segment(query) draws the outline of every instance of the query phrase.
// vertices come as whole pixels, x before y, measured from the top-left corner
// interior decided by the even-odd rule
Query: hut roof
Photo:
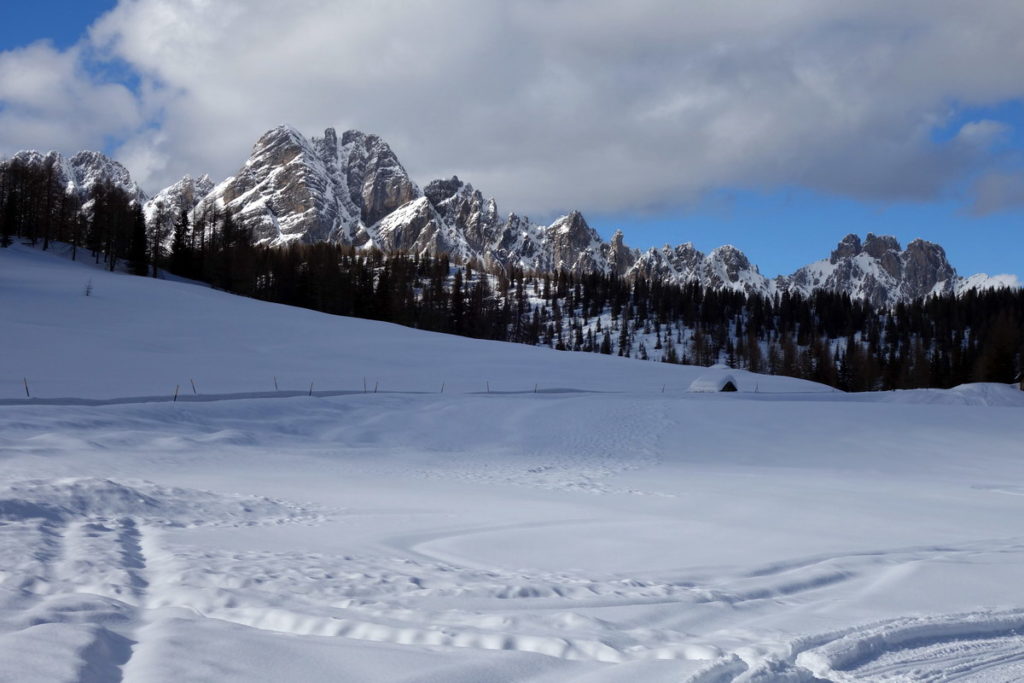
[[[699,377],[692,382],[689,388],[689,392],[698,392],[709,393],[720,392],[726,389],[727,385],[731,384],[734,391],[739,387],[733,376],[727,373],[710,373]]]

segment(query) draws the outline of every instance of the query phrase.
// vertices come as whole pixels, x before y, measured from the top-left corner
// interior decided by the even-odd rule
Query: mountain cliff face
[[[348,130],[340,139],[332,128],[321,138],[307,139],[295,129],[283,125],[268,132],[257,142],[250,157],[236,175],[216,186],[199,204],[196,211],[231,211],[259,240],[272,243],[334,241],[361,247],[421,254],[446,253],[463,260],[476,260],[488,266],[516,266],[535,271],[565,270],[663,279],[677,283],[698,282],[709,287],[770,295],[787,291],[806,295],[818,289],[843,292],[883,307],[932,294],[959,292],[967,288],[1006,285],[1008,281],[985,277],[959,278],[939,245],[916,239],[903,250],[894,237],[847,235],[828,258],[805,266],[791,275],[768,279],[736,248],[727,244],[705,255],[689,243],[640,252],[625,245],[620,231],[607,243],[575,211],[544,227],[514,213],[500,215],[496,202],[456,176],[430,181],[422,191],[412,181],[389,146],[378,137]]]
[[[292,127],[282,126],[265,133],[256,144],[250,157],[236,175],[217,185],[200,203],[198,211],[231,211],[239,223],[251,228],[256,239],[273,243],[335,241],[365,246],[370,240],[366,229],[422,195],[387,144],[376,136],[349,130],[339,141],[334,129],[327,129],[323,138],[307,139]]]
[[[863,243],[857,235],[847,235],[828,258],[801,268],[788,278],[788,289],[805,294],[818,289],[849,293],[852,298],[867,300],[876,305],[889,305],[934,294],[956,293],[960,279],[949,263],[941,246],[920,239],[912,241],[904,251],[894,237],[868,234]]]
[[[176,183],[162,190],[149,200],[145,202],[144,211],[148,224],[160,220],[166,223],[173,221],[177,218],[181,211],[192,211],[200,201],[212,191],[214,184],[207,174],[197,179],[193,179],[191,175],[186,175]]]
[[[23,152],[16,156],[26,163],[52,165],[67,191],[84,197],[99,178],[108,177],[145,205],[147,219],[152,222],[193,208],[197,216],[230,213],[261,242],[272,244],[332,242],[419,254],[447,253],[456,258],[495,267],[516,267],[544,273],[562,269],[574,272],[655,278],[681,284],[697,281],[707,287],[770,295],[789,291],[806,295],[818,289],[845,293],[878,306],[890,306],[932,294],[957,293],[976,288],[1019,286],[1013,276],[958,276],[939,245],[916,239],[903,249],[895,238],[870,234],[862,241],[857,235],[846,235],[829,257],[803,267],[791,275],[766,278],[739,249],[726,244],[705,255],[689,243],[642,251],[626,246],[619,231],[606,243],[576,210],[545,227],[515,213],[500,214],[496,201],[455,176],[431,181],[422,190],[414,183],[388,144],[377,136],[349,130],[339,137],[330,127],[321,137],[309,139],[290,126],[280,126],[265,133],[255,144],[251,155],[235,175],[216,185],[206,175],[196,179],[187,176],[149,200],[122,165],[96,152],[81,152],[68,160],[56,153]]]

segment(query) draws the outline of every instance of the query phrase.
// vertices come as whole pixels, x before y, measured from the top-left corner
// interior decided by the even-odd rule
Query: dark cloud
[[[985,215],[1006,210],[1019,209],[1024,207],[1024,173],[994,171],[982,175],[973,185],[971,212],[976,215]]]

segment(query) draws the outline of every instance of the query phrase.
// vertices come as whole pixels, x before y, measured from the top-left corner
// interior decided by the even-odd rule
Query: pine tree
[[[169,264],[170,270],[176,274],[186,276],[191,276],[191,265],[192,257],[189,212],[183,207],[174,225]]]
[[[133,274],[144,276],[148,274],[149,260],[149,253],[147,247],[147,232],[145,218],[141,209],[136,205],[134,212],[128,253],[129,263]]]

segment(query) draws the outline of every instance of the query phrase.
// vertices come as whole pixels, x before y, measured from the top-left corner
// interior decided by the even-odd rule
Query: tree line
[[[108,180],[94,184],[83,201],[63,191],[52,168],[27,166],[15,160],[0,164],[0,246],[17,239],[46,248],[54,241],[70,244],[73,259],[83,250],[99,264],[145,276],[168,272],[246,296],[330,313],[381,320],[432,331],[551,347],[560,350],[609,354],[674,363],[709,365],[719,362],[757,372],[801,377],[851,391],[953,386],[972,381],[1012,382],[1020,375],[1024,356],[1024,290],[1007,289],[931,297],[881,310],[843,293],[817,291],[806,297],[790,292],[769,296],[706,288],[697,283],[675,284],[641,277],[630,279],[599,273],[536,273],[517,268],[487,271],[477,263],[455,263],[446,255],[391,254],[328,243],[271,246],[254,244],[251,233],[227,214],[194,215],[191,207],[156,206],[147,222],[137,201]]]

